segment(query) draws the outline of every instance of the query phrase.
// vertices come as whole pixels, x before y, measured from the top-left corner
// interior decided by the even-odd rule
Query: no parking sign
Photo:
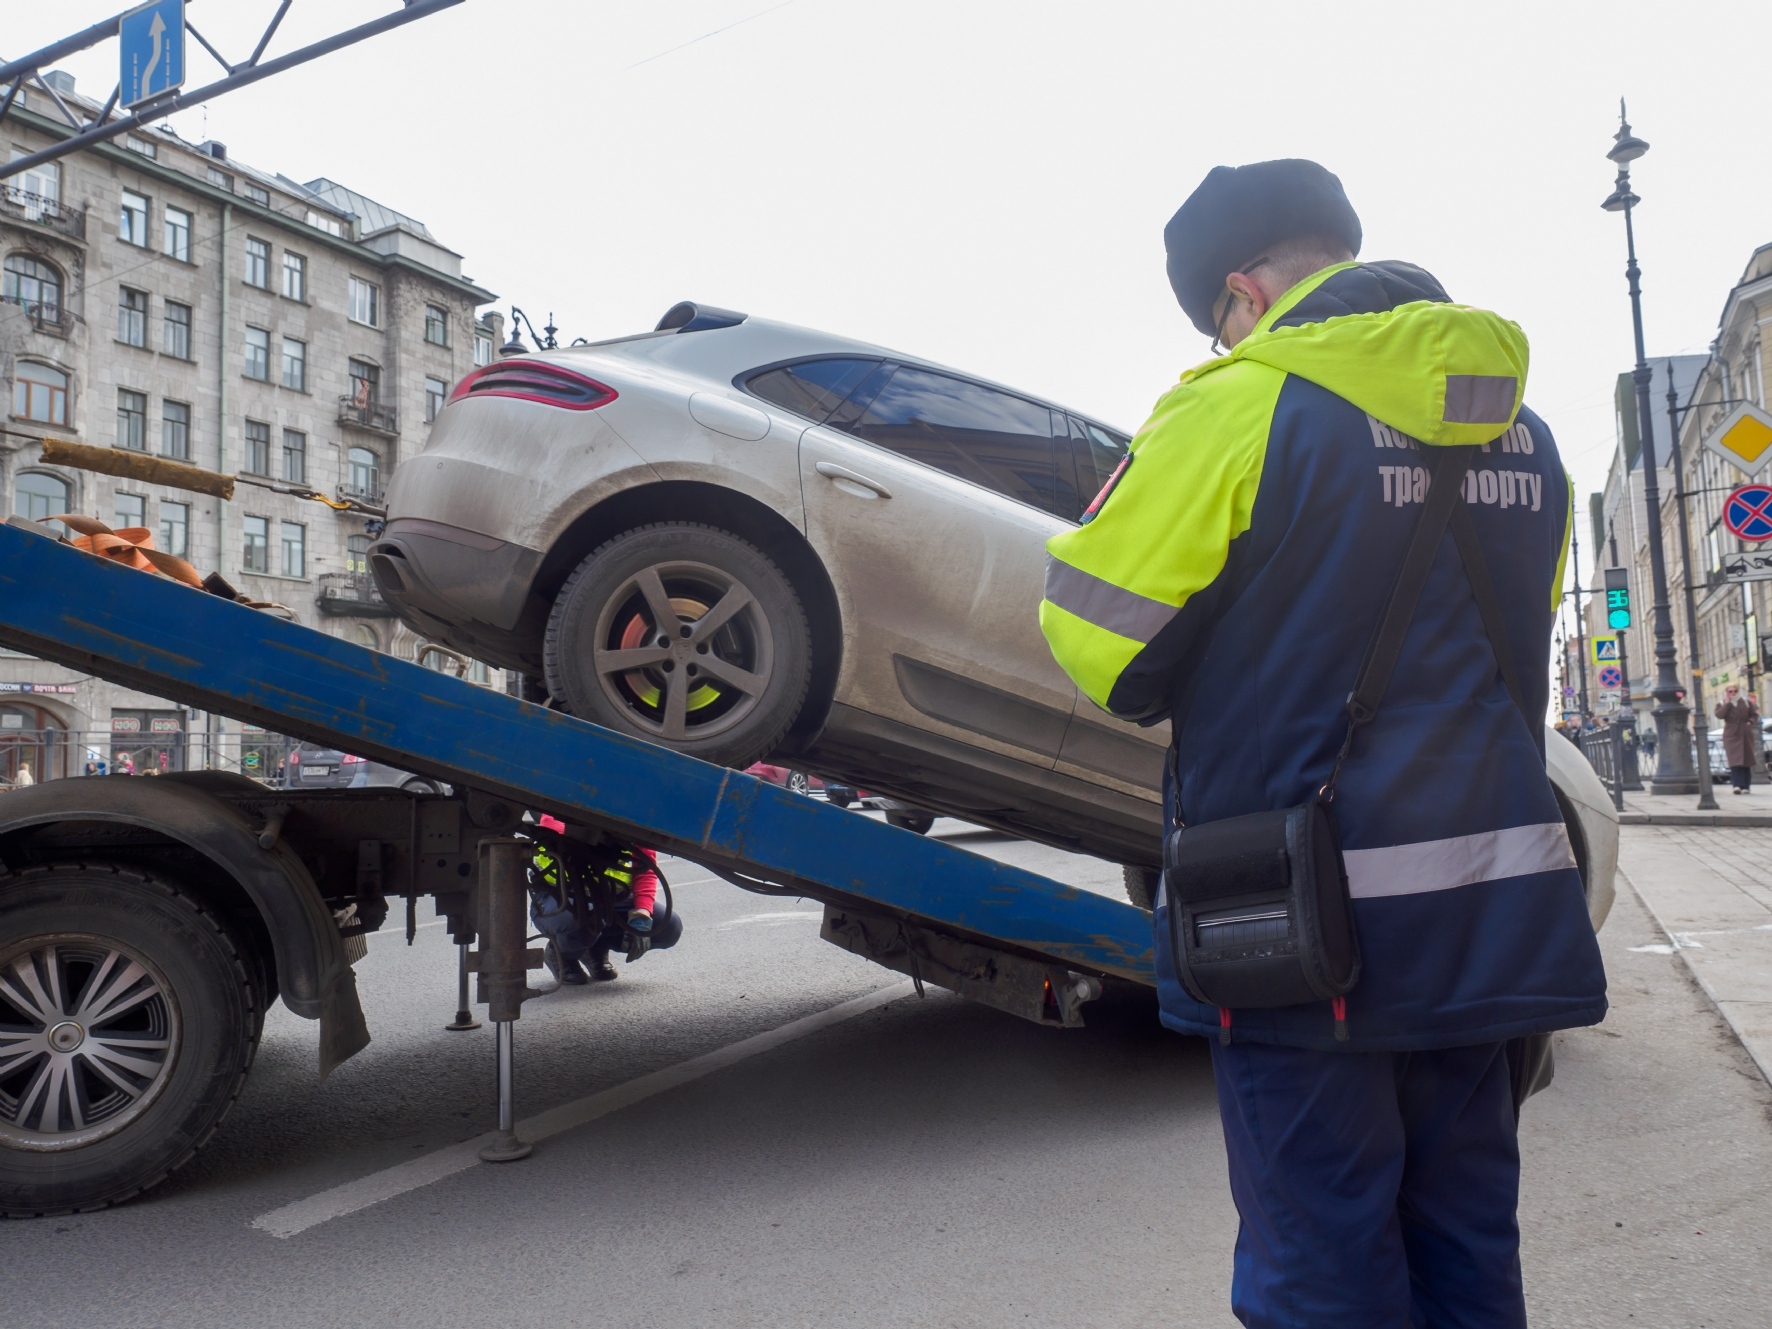
[[[1600,688],[1607,690],[1618,690],[1623,686],[1623,680],[1621,670],[1616,666],[1606,666],[1599,671],[1598,679]]]
[[[1724,502],[1722,515],[1724,523],[1730,532],[1745,541],[1756,542],[1772,539],[1772,485],[1757,483],[1740,485],[1730,492]]]

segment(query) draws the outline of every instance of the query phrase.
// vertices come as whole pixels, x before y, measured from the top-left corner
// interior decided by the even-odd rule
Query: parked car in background
[[[1125,725],[1087,701],[1053,659],[1038,625],[1047,539],[1072,527],[1128,451],[1128,435],[1058,403],[880,346],[685,302],[648,333],[510,358],[472,371],[454,387],[420,455],[395,471],[384,533],[367,554],[380,592],[415,631],[477,659],[523,672],[572,715],[737,769],[762,760],[895,799],[897,824],[924,829],[940,813],[1129,866],[1129,893],[1143,900],[1161,849],[1160,783],[1170,727]],[[1617,840],[1608,801],[1588,801],[1598,780],[1577,755],[1578,773],[1551,763],[1573,837]]]
[[[800,794],[809,795],[826,792],[825,783],[820,779],[798,770],[763,762],[757,762],[748,767],[746,773],[752,775]]]
[[[302,742],[291,748],[285,765],[284,782],[288,788],[344,788],[397,787],[416,793],[445,793],[436,781],[358,756],[309,742]]]

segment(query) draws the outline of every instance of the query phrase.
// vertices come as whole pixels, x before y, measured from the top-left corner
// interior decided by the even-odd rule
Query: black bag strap
[[[1423,456],[1440,455],[1430,471],[1431,479],[1424,507],[1379,624],[1369,644],[1358,675],[1345,704],[1349,727],[1329,777],[1318,793],[1323,802],[1332,802],[1337,779],[1358,731],[1375,718],[1393,672],[1438,548],[1457,508],[1469,523],[1468,512],[1463,512],[1463,479],[1477,450],[1475,445],[1437,449]],[[1489,614],[1484,613],[1485,628],[1489,627]]]
[[[1450,526],[1486,632],[1509,694],[1524,718],[1530,720],[1515,661],[1512,655],[1505,621],[1467,505],[1461,503],[1455,507]]]

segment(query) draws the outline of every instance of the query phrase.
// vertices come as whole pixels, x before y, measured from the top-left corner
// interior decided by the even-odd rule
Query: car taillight
[[[512,360],[475,370],[461,380],[450,395],[450,403],[472,397],[511,397],[574,410],[594,410],[617,399],[617,391],[593,379],[551,363]]]
[[[300,765],[302,760],[300,749],[294,749],[290,751],[288,758],[288,764],[293,765]]]
[[[341,764],[360,764],[366,761],[363,757],[347,754],[341,754]]]

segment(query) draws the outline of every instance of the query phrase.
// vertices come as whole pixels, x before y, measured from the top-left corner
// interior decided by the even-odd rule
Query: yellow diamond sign
[[[1750,476],[1757,474],[1772,458],[1772,415],[1750,403],[1743,403],[1730,412],[1703,440],[1704,445]]]

